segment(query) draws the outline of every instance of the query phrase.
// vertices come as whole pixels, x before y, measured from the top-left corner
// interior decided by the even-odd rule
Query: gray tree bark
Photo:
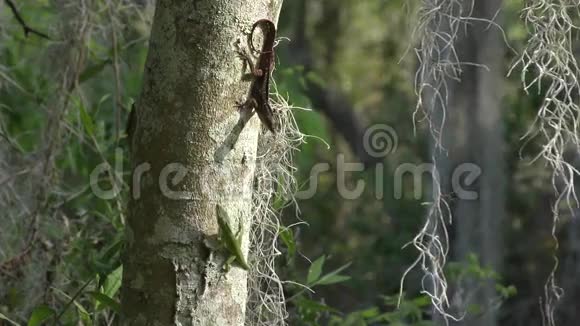
[[[454,194],[449,202],[452,209],[454,227],[451,246],[453,253],[453,261],[465,261],[470,253],[476,254],[482,267],[501,272],[502,249],[502,225],[505,215],[505,166],[502,109],[501,99],[502,95],[501,87],[504,73],[502,64],[504,47],[500,29],[483,21],[470,21],[467,27],[461,31],[460,39],[456,47],[460,62],[469,63],[462,66],[461,82],[450,82],[449,97],[449,104],[443,129],[443,146],[449,155],[441,155],[438,162],[443,180],[443,194]],[[456,283],[454,287],[455,294],[451,297],[453,305],[460,311],[465,311],[470,304],[477,304],[482,309],[481,314],[469,315],[462,321],[453,324],[475,326],[497,326],[497,312],[494,303],[497,297],[494,281],[488,281],[469,277],[460,284]],[[477,19],[487,19],[498,23],[496,15],[501,6],[501,0],[487,0],[485,1],[463,1],[464,6],[474,5],[472,16]],[[462,164],[474,164],[468,170],[480,169],[481,174],[472,185],[466,185],[461,177]],[[477,193],[476,200],[465,199],[466,193],[461,189]]]
[[[131,156],[133,171],[133,181],[127,221],[122,294],[122,316],[124,325],[244,325],[247,294],[247,273],[234,266],[224,277],[221,264],[224,258],[210,248],[207,240],[214,239],[218,231],[215,210],[218,203],[228,211],[235,231],[239,224],[250,225],[252,187],[259,127],[258,119],[254,118],[239,132],[244,119],[235,108],[236,101],[245,99],[250,84],[242,79],[244,66],[236,53],[236,44],[247,47],[247,35],[253,22],[261,18],[270,18],[276,23],[282,0],[242,1],[215,0],[185,1],[158,0],[155,13],[141,94],[135,106],[135,117],[131,138]],[[242,230],[244,252],[248,250],[248,227]]]

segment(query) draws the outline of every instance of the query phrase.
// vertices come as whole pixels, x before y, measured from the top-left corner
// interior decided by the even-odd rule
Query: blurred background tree
[[[421,290],[425,280],[420,269],[412,270],[405,282],[405,298],[396,309],[401,276],[418,256],[411,246],[401,248],[412,240],[426,219],[425,202],[431,201],[431,179],[425,177],[417,197],[413,176],[403,177],[401,197],[396,190],[398,169],[405,164],[432,163],[433,139],[425,123],[412,121],[416,100],[414,84],[417,65],[412,34],[417,22],[413,14],[420,3],[401,0],[297,0],[284,3],[279,24],[280,41],[277,47],[276,88],[296,106],[313,109],[294,112],[302,132],[310,136],[295,157],[297,178],[306,190],[314,165],[328,163],[329,168],[318,176],[316,193],[283,210],[283,223],[289,227],[281,236],[280,278],[311,285],[316,293],[289,284],[285,290],[290,325],[425,325],[439,322]],[[123,128],[130,106],[140,89],[153,8],[151,1],[64,0],[42,1],[18,1],[17,8],[29,26],[50,36],[49,40],[30,33],[26,36],[4,1],[0,6],[0,315],[20,324],[58,317],[63,324],[112,324],[116,318],[121,270],[119,254],[122,242],[128,175],[127,146]],[[521,0],[478,2],[471,15],[496,21],[501,27],[474,22],[462,33],[456,46],[462,61],[488,65],[489,71],[477,65],[463,67],[462,83],[452,84],[444,140],[448,155],[437,156],[443,173],[462,163],[476,163],[484,172],[470,190],[479,190],[479,200],[464,202],[442,185],[456,221],[449,226],[451,254],[446,270],[450,286],[448,295],[454,312],[467,311],[465,325],[541,325],[542,318],[537,301],[544,293],[544,284],[553,266],[552,207],[555,199],[550,171],[543,160],[533,160],[543,147],[542,139],[521,140],[534,120],[546,90],[523,92],[518,71],[504,77],[528,41],[527,31],[521,19]],[[557,309],[558,325],[575,325],[578,319],[579,225],[571,210],[563,209],[558,227],[560,267],[556,275],[567,293]],[[384,155],[371,155],[365,145],[365,133],[376,125],[388,125],[396,132],[392,149]],[[119,190],[113,198],[99,198],[89,183],[95,167],[123,165],[119,171],[99,175],[98,188]],[[361,179],[367,185],[356,199],[345,199],[338,183],[352,190]],[[345,162],[362,162],[366,170],[339,174],[341,156]],[[568,160],[577,165],[578,149],[570,148]]]

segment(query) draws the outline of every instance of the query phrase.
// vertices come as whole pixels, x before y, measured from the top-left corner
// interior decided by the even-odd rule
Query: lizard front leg
[[[256,67],[256,63],[254,63],[254,62],[251,55],[246,51],[238,48],[237,53],[239,58],[243,61],[247,63],[250,69],[252,77],[260,77],[264,75],[264,71],[263,70]]]

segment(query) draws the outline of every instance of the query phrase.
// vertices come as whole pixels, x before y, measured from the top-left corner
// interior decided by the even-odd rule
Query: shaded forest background
[[[411,246],[401,249],[414,238],[425,219],[425,202],[430,202],[431,179],[425,179],[418,197],[412,175],[402,179],[402,197],[397,194],[397,169],[404,164],[431,163],[432,138],[424,123],[414,123],[416,57],[413,50],[414,4],[403,0],[301,0],[285,2],[280,19],[275,76],[276,90],[296,106],[312,110],[295,110],[296,121],[308,139],[295,155],[297,181],[306,189],[314,166],[328,162],[329,169],[318,176],[315,195],[298,199],[298,206],[283,210],[283,222],[290,228],[281,235],[280,278],[313,285],[319,276],[341,267],[340,276],[314,286],[315,294],[289,285],[286,292],[290,325],[426,325],[440,321],[433,317],[428,298],[422,294],[422,270],[414,269],[405,280],[405,297],[400,310],[396,309],[401,277],[418,256]],[[129,177],[125,125],[130,108],[140,91],[153,8],[149,1],[19,1],[18,9],[28,24],[50,36],[49,40],[24,32],[4,3],[0,4],[0,314],[23,324],[33,315],[59,314],[64,324],[111,324],[116,318],[121,271],[120,258]],[[541,325],[539,298],[544,295],[544,284],[553,266],[552,205],[555,200],[550,171],[542,160],[533,160],[542,147],[541,139],[522,140],[535,118],[544,93],[533,90],[527,95],[522,89],[519,72],[506,76],[527,41],[528,32],[520,17],[521,1],[506,0],[497,18],[502,27],[502,45],[494,52],[500,68],[488,73],[500,75],[501,115],[496,134],[500,136],[498,163],[504,185],[498,185],[501,206],[487,208],[504,216],[499,222],[493,255],[500,263],[492,268],[461,239],[461,223],[449,224],[451,251],[447,271],[452,309],[466,308],[471,321],[493,312],[496,325]],[[580,227],[571,210],[563,210],[558,227],[560,267],[557,276],[566,293],[557,311],[559,325],[575,325],[580,311],[577,278],[580,268]],[[370,155],[363,143],[365,132],[377,124],[392,127],[396,146],[386,155]],[[96,174],[98,187],[109,190],[113,184],[119,192],[111,198],[95,195],[94,170],[109,165],[117,172]],[[362,180],[366,185],[360,196],[346,200],[337,185],[342,181],[351,190]],[[453,132],[452,138],[466,142],[488,138],[490,134]],[[364,163],[365,171],[337,173],[341,161]],[[495,293],[479,294],[482,287],[492,281]],[[451,110],[462,122],[475,116]],[[474,214],[467,206],[455,220]],[[578,151],[570,150],[570,162],[578,162]],[[447,128],[469,125],[451,121]],[[449,197],[452,206],[458,199]]]

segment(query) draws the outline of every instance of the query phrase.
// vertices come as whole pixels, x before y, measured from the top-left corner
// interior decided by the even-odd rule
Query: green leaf
[[[74,303],[77,308],[78,313],[83,325],[88,326],[89,326],[93,325],[90,314],[89,313],[82,305],[75,300],[73,303]]]
[[[326,85],[324,78],[323,78],[318,74],[314,72],[311,71],[306,74],[305,79],[307,86],[310,82],[310,84],[313,84],[319,87],[320,88],[324,88]]]
[[[79,109],[82,123],[89,135],[93,136],[95,128],[94,123],[92,119],[85,109],[83,104],[81,102],[79,105]]]
[[[469,305],[468,305],[467,309],[466,309],[469,314],[478,315],[482,313],[483,313],[483,308],[481,305],[477,304],[471,304]]]
[[[108,261],[120,252],[122,248],[123,244],[123,238],[119,239],[105,251],[102,255],[101,260],[104,261]]]
[[[327,285],[339,283],[347,281],[351,279],[351,277],[350,276],[342,275],[325,275],[325,276],[321,278],[318,282],[315,283],[318,285]]]
[[[111,95],[112,94],[108,93],[104,95],[103,95],[96,106],[96,112],[100,112],[99,111],[103,103],[108,100],[111,96]]]
[[[116,269],[108,275],[103,285],[103,293],[107,296],[111,298],[115,296],[119,289],[121,285],[122,277],[122,273],[123,269],[122,265]]]
[[[90,79],[96,75],[101,71],[103,70],[105,66],[112,62],[111,59],[106,59],[94,65],[88,67],[80,74],[79,79],[79,83],[82,83]]]
[[[121,266],[121,262],[119,257],[123,244],[122,239],[118,239],[109,247],[102,253],[101,253],[99,258],[94,261],[94,267],[98,274],[99,278],[98,287],[100,288],[104,283],[107,279],[108,276]]]
[[[91,291],[86,292],[90,295],[101,304],[110,308],[114,311],[118,313],[120,313],[120,309],[121,309],[120,303],[106,295],[100,292],[92,291]]]
[[[430,297],[423,295],[417,297],[412,300],[413,304],[414,304],[419,307],[426,307],[430,305],[431,305],[431,301]]]
[[[383,299],[385,305],[391,306],[392,305],[397,305],[399,301],[399,296],[397,295],[391,295],[393,296],[387,295],[383,295],[379,296]],[[404,292],[403,291],[401,298],[401,302],[404,302],[405,300],[406,293]]]
[[[416,323],[415,326],[435,326],[436,324],[434,322],[430,321],[420,321]]]
[[[319,302],[303,298],[299,303],[298,303],[301,309],[305,309],[310,311],[313,312],[324,312],[328,311],[338,313],[339,311],[329,306]]]
[[[371,318],[368,318],[370,323],[388,322],[389,325],[392,325],[393,321],[397,319],[396,314],[395,314],[391,312],[386,312],[384,313],[383,313]]]
[[[365,321],[363,316],[362,316],[357,312],[349,314],[343,322],[338,325],[342,326],[368,326],[368,325]]]
[[[42,323],[50,317],[55,315],[55,311],[51,308],[45,305],[41,305],[41,306],[36,307],[32,312],[27,325],[30,326],[35,326],[42,325]]]
[[[6,316],[4,314],[0,313],[0,320],[4,320],[12,324],[12,325],[19,326],[21,326],[18,323],[10,319]]]
[[[296,245],[293,234],[292,229],[288,228],[284,228],[279,234],[280,238],[288,250],[288,254],[289,258],[290,258],[294,257],[296,250]]]
[[[351,262],[350,262],[346,264],[329,273],[325,275],[317,281],[312,284],[313,286],[316,285],[320,285],[331,284],[334,282],[328,283],[327,283],[329,279],[330,281],[339,280],[342,278],[347,277],[345,276],[339,275],[340,272],[347,268],[351,265]],[[345,281],[344,279],[341,281]]]
[[[76,300],[76,299],[92,281],[94,279],[90,279],[84,283],[75,293],[73,296],[69,296],[68,294],[61,290],[56,288],[53,288],[56,292],[67,298],[68,301],[62,309],[59,314],[58,317],[59,318],[67,311],[71,304],[74,304],[77,308],[79,310],[86,312],[86,309],[79,304]]]
[[[360,311],[360,314],[363,318],[368,319],[377,317],[380,313],[380,310],[376,307],[373,307]]]
[[[323,255],[313,262],[308,271],[307,278],[307,284],[311,285],[319,279],[322,272],[323,267],[325,260],[325,256]]]
[[[501,284],[495,284],[495,288],[499,295],[504,299],[506,299],[513,295],[517,294],[516,288],[512,285],[511,285],[507,287]]]

